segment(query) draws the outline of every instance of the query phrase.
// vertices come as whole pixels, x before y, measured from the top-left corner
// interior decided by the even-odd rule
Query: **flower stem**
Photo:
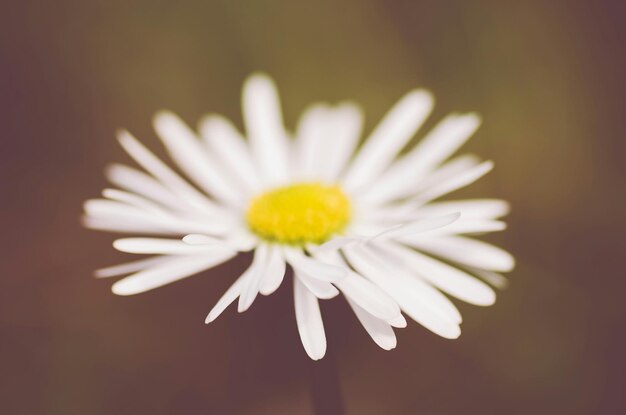
[[[326,356],[322,359],[318,361],[311,361],[310,377],[311,385],[311,395],[314,415],[345,415],[345,410],[341,394],[341,390],[334,356],[328,350]]]

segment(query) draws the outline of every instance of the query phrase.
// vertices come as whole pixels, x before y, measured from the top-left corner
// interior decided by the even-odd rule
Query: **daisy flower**
[[[408,92],[386,115],[357,150],[363,119],[360,109],[349,101],[338,105],[314,104],[304,112],[293,135],[284,128],[277,88],[267,76],[257,73],[246,80],[241,98],[247,140],[227,118],[212,114],[201,120],[197,133],[171,112],[159,112],[154,119],[154,128],[169,154],[186,179],[160,160],[127,131],[118,132],[118,141],[143,170],[117,164],[109,167],[105,174],[116,188],[104,189],[103,198],[86,201],[84,223],[89,228],[142,236],[118,239],[112,244],[117,250],[150,257],[96,271],[98,278],[128,275],[111,286],[116,295],[133,295],[172,283],[230,260],[242,252],[253,251],[252,263],[237,279],[208,314],[206,322],[212,322],[236,299],[239,313],[250,308],[258,294],[269,295],[281,286],[288,264],[293,270],[294,304],[298,331],[306,353],[314,360],[324,357],[327,344],[318,300],[343,295],[368,334],[384,350],[396,347],[394,328],[406,327],[405,315],[440,336],[453,339],[460,335],[461,314],[444,293],[471,304],[486,306],[495,302],[494,287],[506,283],[500,272],[510,271],[515,263],[511,255],[499,248],[475,239],[471,235],[503,230],[506,225],[498,219],[509,211],[505,201],[494,199],[433,202],[438,198],[474,182],[492,169],[493,164],[468,154],[447,160],[477,129],[481,120],[475,113],[449,115],[428,132],[415,147],[402,152],[428,116],[434,103],[431,94],[421,89]]]

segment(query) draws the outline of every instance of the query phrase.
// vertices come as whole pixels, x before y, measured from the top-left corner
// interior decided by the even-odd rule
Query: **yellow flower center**
[[[332,235],[341,231],[349,221],[351,212],[350,201],[338,186],[328,186],[316,183],[302,183],[279,188],[265,192],[252,200],[246,214],[247,223],[253,232],[267,240],[288,244],[302,244],[308,242],[321,243],[329,239]]]

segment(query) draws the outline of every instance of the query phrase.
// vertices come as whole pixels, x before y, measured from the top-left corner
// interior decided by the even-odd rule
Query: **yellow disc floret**
[[[302,183],[279,188],[265,192],[252,200],[246,214],[247,223],[253,232],[267,240],[288,244],[321,243],[329,239],[332,235],[341,231],[349,221],[351,212],[350,201],[338,186],[329,186],[316,183]]]

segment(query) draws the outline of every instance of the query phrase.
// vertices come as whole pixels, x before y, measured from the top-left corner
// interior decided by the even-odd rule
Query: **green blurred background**
[[[130,161],[113,139],[116,128],[127,127],[159,154],[163,154],[150,125],[155,110],[169,108],[193,124],[206,112],[221,112],[241,124],[239,97],[242,80],[253,70],[264,70],[275,78],[281,90],[287,125],[293,127],[298,115],[310,101],[355,99],[365,108],[368,131],[403,93],[420,85],[434,92],[438,103],[428,127],[450,111],[479,111],[484,125],[464,149],[496,161],[496,170],[474,186],[453,196],[503,197],[513,204],[507,232],[488,238],[513,252],[520,263],[492,308],[459,305],[464,315],[463,334],[457,342],[440,339],[415,324],[398,332],[399,347],[390,353],[377,349],[340,298],[322,303],[328,341],[338,368],[348,414],[615,414],[624,413],[626,314],[624,307],[625,156],[625,15],[622,1],[435,2],[358,0],[305,2],[293,1],[56,1],[7,2],[0,18],[0,75],[3,260],[0,275],[0,413],[14,414],[311,414],[308,377],[312,366],[298,341],[289,282],[241,316],[231,309],[208,328],[203,317],[247,263],[245,258],[171,286],[124,299],[110,294],[110,280],[93,280],[91,270],[127,259],[109,246],[115,236],[83,230],[78,224],[82,200],[96,196],[105,185],[102,170],[111,161]]]

